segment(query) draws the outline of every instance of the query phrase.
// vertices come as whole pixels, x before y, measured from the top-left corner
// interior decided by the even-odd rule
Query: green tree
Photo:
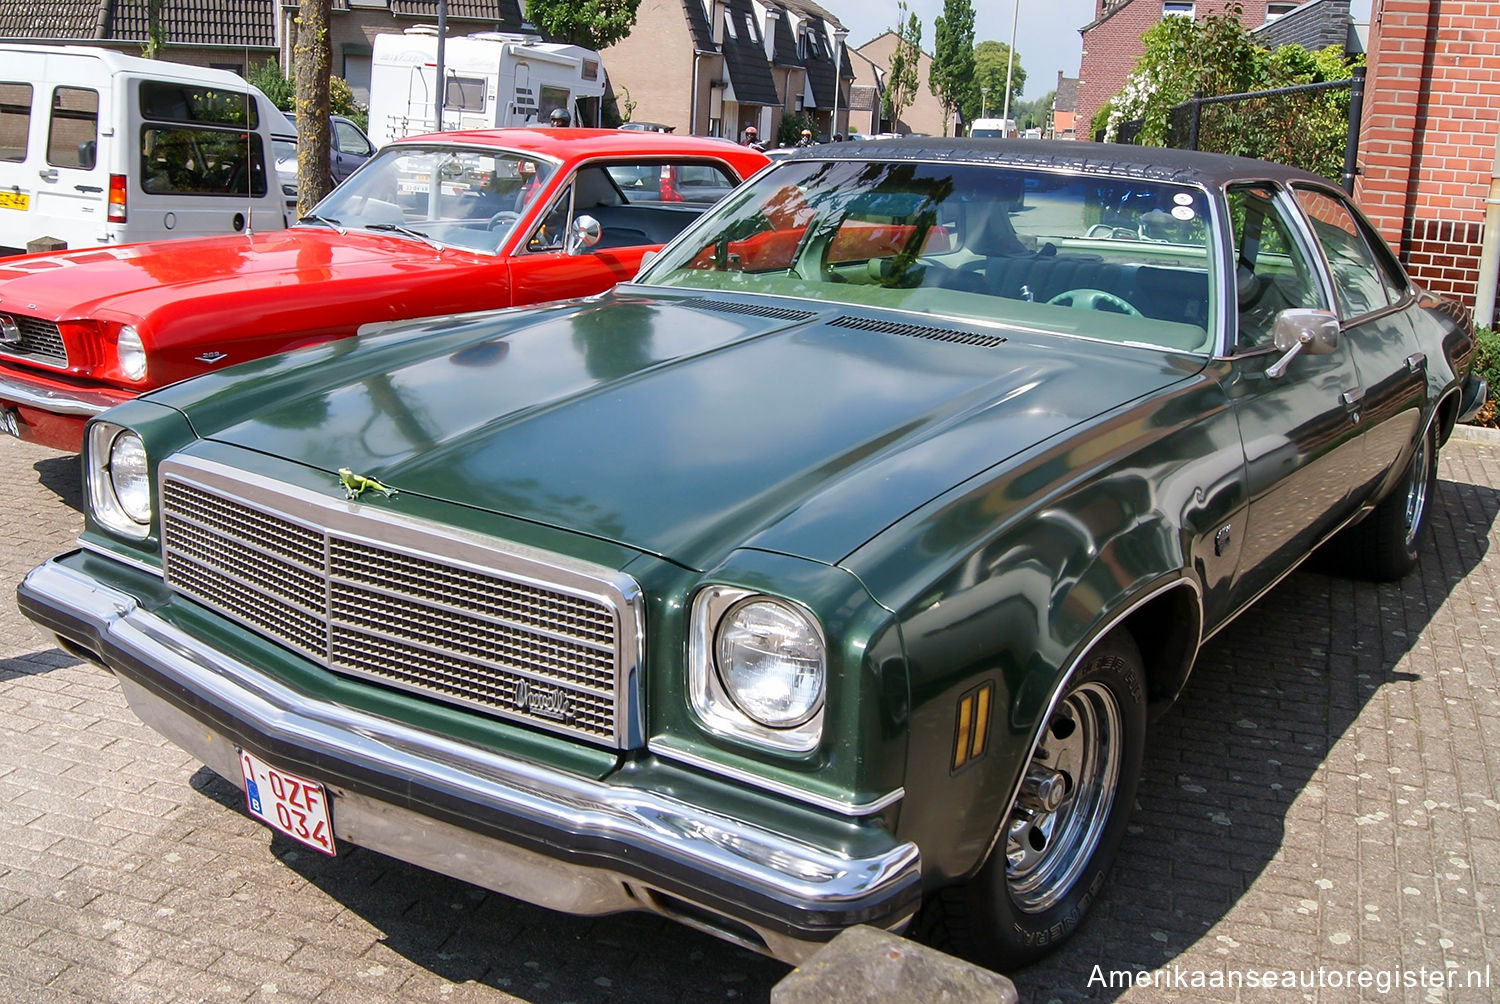
[[[929,89],[938,99],[944,115],[944,135],[948,135],[948,129],[955,111],[963,105],[974,82],[974,27],[975,13],[971,0],[944,0],[944,13],[936,18],[934,24],[934,52],[929,78]]]
[[[525,15],[527,20],[555,38],[592,49],[602,49],[626,37],[635,23],[640,0],[525,0]]]
[[[891,55],[885,91],[882,97],[882,117],[890,122],[893,128],[914,100],[919,82],[919,65],[921,54],[922,25],[916,13],[909,13],[907,5],[903,0],[898,5],[896,44]]]
[[[974,64],[973,85],[961,104],[965,119],[971,121],[985,112],[992,117],[999,117],[1005,106],[1005,89],[1010,48],[1006,43],[986,39],[976,45],[973,52]],[[1019,97],[1024,88],[1026,72],[1017,53],[1011,77],[1011,117],[1019,121],[1020,117],[1017,113]]]
[[[301,0],[296,25],[296,38],[293,50],[296,87],[295,107],[298,125],[298,216],[304,215],[331,190],[329,117],[330,111],[331,48],[329,38],[329,21],[331,0]]]
[[[294,111],[296,94],[295,83],[282,72],[278,63],[273,59],[269,58],[252,67],[247,77],[248,81],[264,93],[275,107],[283,111]]]
[[[161,16],[166,0],[147,0],[147,38],[142,50],[142,54],[145,58],[158,59],[162,57],[162,53],[166,43],[166,32],[161,20]]]

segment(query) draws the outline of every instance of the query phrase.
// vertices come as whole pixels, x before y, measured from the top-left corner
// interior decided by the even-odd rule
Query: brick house
[[[1367,56],[1368,71],[1360,143],[1361,176],[1356,181],[1356,199],[1420,283],[1473,306],[1485,206],[1500,125],[1500,5],[1490,0],[1374,0]]]
[[[220,0],[167,0],[160,15],[165,35],[164,58],[174,62],[224,69],[244,75],[251,66],[278,57],[277,20],[274,0],[255,0],[227,5]],[[116,49],[130,55],[138,55],[148,38],[147,0],[0,0],[0,37],[10,42],[48,44],[83,44]]]
[[[784,116],[801,112],[813,118],[822,137],[848,130],[849,86],[855,72],[841,44],[845,29],[833,15],[809,0],[642,0],[631,35],[601,52],[618,103],[627,92],[634,105],[633,118],[672,125],[679,132],[742,138],[746,127],[754,125],[764,140],[773,141]],[[839,51],[841,66],[836,70],[834,51]]]
[[[886,128],[874,131],[890,131],[908,134],[944,135],[944,114],[938,99],[927,86],[930,75],[932,59],[928,53],[922,51],[919,56],[918,71],[919,84],[913,102],[904,111],[899,121],[883,123]],[[864,58],[862,62],[878,70],[882,80],[889,70],[891,57],[899,40],[895,32],[888,30],[857,49],[858,53]],[[862,75],[857,78],[857,82],[865,82]]]
[[[1047,131],[1048,137],[1058,139],[1087,139],[1077,135],[1077,108],[1079,79],[1067,77],[1059,69]]]

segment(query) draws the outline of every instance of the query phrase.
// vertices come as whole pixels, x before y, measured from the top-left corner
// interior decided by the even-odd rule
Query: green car
[[[817,146],[757,174],[670,245],[633,281],[594,299],[369,327],[360,336],[214,373],[147,394],[91,421],[83,453],[89,510],[79,549],[40,566],[20,586],[20,606],[72,652],[111,669],[139,718],[245,790],[248,813],[322,853],[357,844],[532,902],[583,915],[646,909],[794,963],[852,924],[923,931],[994,968],[1026,964],[1067,937],[1096,897],[1128,823],[1152,718],[1179,694],[1201,644],[1326,542],[1358,574],[1395,578],[1413,568],[1426,532],[1441,443],[1487,392],[1469,373],[1475,341],[1465,312],[1416,288],[1344,194],[1316,177],[1262,162],[1122,146],[921,140]]]

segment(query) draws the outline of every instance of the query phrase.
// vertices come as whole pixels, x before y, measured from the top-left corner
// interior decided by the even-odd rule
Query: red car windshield
[[[474,251],[494,252],[518,219],[540,195],[557,165],[522,152],[434,145],[400,144],[387,147],[319,204],[308,221],[350,229],[361,228],[386,231]]]

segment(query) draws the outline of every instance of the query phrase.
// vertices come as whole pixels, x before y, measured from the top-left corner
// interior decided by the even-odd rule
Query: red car
[[[503,129],[415,136],[388,145],[290,230],[0,259],[0,430],[45,445],[77,451],[85,419],[147,390],[267,354],[353,335],[362,324],[448,314],[594,294],[636,274],[643,254],[668,242],[698,214],[768,162],[764,154],[723,140],[613,130]]]

